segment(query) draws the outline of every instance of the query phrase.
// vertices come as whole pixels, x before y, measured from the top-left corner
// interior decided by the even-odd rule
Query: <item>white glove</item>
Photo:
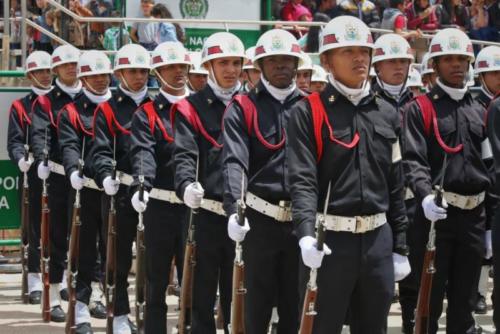
[[[323,251],[317,251],[317,242],[316,238],[309,236],[305,236],[300,239],[299,244],[301,251],[302,257],[304,264],[312,269],[316,269],[321,266],[322,260],[324,255],[331,255],[331,250],[325,243],[323,247]]]
[[[33,162],[33,160],[30,156],[28,160],[25,160],[23,156],[18,162],[18,166],[21,172],[25,173],[26,172],[29,170]]]
[[[85,177],[80,177],[78,171],[73,171],[70,176],[70,181],[73,188],[73,189],[77,190],[81,190],[83,188],[85,180]]]
[[[392,256],[393,258],[394,272],[395,282],[399,281],[403,279],[410,274],[411,270],[410,264],[407,256],[404,256],[393,252]]]
[[[183,198],[184,203],[189,207],[193,209],[199,208],[201,206],[202,200],[204,196],[204,190],[200,183],[198,182],[193,182],[186,187]]]
[[[486,247],[485,259],[489,259],[493,256],[492,249],[492,243],[491,230],[487,230],[485,233],[485,249]]]
[[[247,218],[245,218],[243,227],[238,224],[238,219],[237,214],[233,214],[229,217],[228,224],[228,234],[231,239],[236,242],[242,242],[244,239],[246,234],[250,229],[250,227]]]
[[[111,176],[106,176],[104,180],[103,181],[103,186],[106,194],[110,196],[114,196],[118,192],[120,183],[119,180],[115,179],[112,179]]]
[[[143,201],[139,201],[139,191],[136,191],[133,196],[131,200],[132,205],[136,212],[141,213],[142,213],[146,210],[148,201],[149,201],[149,194],[148,192],[144,190],[143,197]]]
[[[46,167],[42,161],[41,163],[39,163],[37,171],[38,176],[41,180],[45,180],[49,178],[50,172],[50,163],[49,161]]]
[[[429,220],[434,222],[440,220],[447,218],[447,211],[446,209],[448,206],[444,198],[442,200],[442,207],[436,205],[435,200],[435,195],[431,194],[425,197],[422,202],[422,205],[425,217]]]

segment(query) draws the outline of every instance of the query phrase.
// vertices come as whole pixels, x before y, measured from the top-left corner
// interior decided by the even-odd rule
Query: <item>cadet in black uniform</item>
[[[90,154],[93,142],[93,117],[96,106],[112,97],[109,87],[112,68],[109,59],[105,53],[96,50],[83,52],[77,66],[79,79],[83,82],[83,93],[78,96],[73,103],[66,105],[59,114],[58,124],[59,132],[59,144],[62,153],[64,168],[74,190],[71,195],[71,201],[74,201],[75,191],[80,189],[81,212],[81,222],[76,292],[77,296],[75,325],[77,325],[76,333],[92,333],[90,315],[88,307],[92,291],[91,282],[95,280],[95,270],[97,258],[96,246],[98,233],[103,227],[103,219],[100,200],[101,193],[93,181],[89,177],[93,176],[92,169],[93,158]],[[78,170],[79,163],[83,152],[84,176],[80,178]]]
[[[64,271],[66,267],[68,227],[70,223],[68,210],[72,205],[68,199],[69,185],[64,175],[64,169],[62,165],[62,154],[58,143],[57,122],[58,114],[62,107],[71,102],[81,91],[82,85],[76,75],[76,66],[80,51],[71,45],[64,45],[55,49],[52,55],[51,69],[57,76],[54,89],[43,97],[39,97],[33,104],[33,121],[32,125],[33,151],[35,160],[38,165],[38,175],[41,180],[48,179],[48,188],[50,215],[50,261],[49,265],[51,320],[55,322],[65,322],[65,315],[60,305],[59,289],[61,292],[61,296],[67,298],[65,286]],[[48,167],[41,163],[46,142],[50,160]]]
[[[212,34],[205,42],[202,51],[202,64],[209,72],[208,85],[201,91],[175,104],[172,110],[172,122],[175,132],[175,186],[178,197],[183,199],[185,204],[193,209],[201,208],[194,218],[196,247],[196,264],[194,272],[192,334],[215,333],[214,308],[218,284],[219,286],[221,307],[224,320],[224,329],[227,334],[230,315],[232,268],[235,253],[233,244],[226,232],[226,219],[222,204],[223,193],[222,160],[222,121],[225,109],[236,92],[240,91],[241,85],[238,81],[245,56],[243,44],[235,35],[225,32]]]
[[[255,55],[255,46],[251,46],[253,47],[248,48],[245,52],[247,58],[243,67],[242,78],[243,76],[243,90],[247,93],[258,85],[260,79],[261,73],[259,69],[255,67],[253,63],[253,59]]]
[[[30,304],[39,304],[41,300],[41,296],[42,284],[40,278],[40,243],[41,185],[40,179],[37,177],[35,168],[30,168],[33,162],[33,157],[30,155],[27,161],[24,156],[25,148],[27,144],[31,153],[31,145],[30,128],[32,124],[32,117],[31,112],[33,103],[38,96],[48,94],[52,88],[51,84],[52,80],[51,69],[50,65],[51,61],[50,54],[43,51],[35,51],[29,55],[26,61],[26,75],[32,84],[30,93],[21,99],[14,101],[10,109],[8,131],[7,148],[11,161],[18,165],[21,173],[19,180],[23,179],[22,173],[27,172],[29,189],[29,223],[28,240],[29,244],[28,253],[28,284],[29,300]]]
[[[407,166],[407,181],[418,202],[414,223],[422,240],[427,240],[429,221],[436,221],[436,249],[435,262],[436,272],[433,279],[430,306],[430,316],[429,333],[436,333],[445,295],[448,299],[447,314],[447,333],[476,333],[474,319],[472,315],[476,299],[477,285],[482,259],[484,255],[485,218],[485,193],[492,183],[487,166],[483,160],[482,150],[486,135],[484,124],[485,110],[470,94],[465,84],[470,62],[474,60],[472,45],[466,34],[457,29],[444,29],[436,34],[429,47],[429,54],[437,77],[436,84],[428,94],[420,96],[409,104],[405,113],[405,132],[404,159]],[[412,267],[416,274],[420,278],[426,242],[422,242],[419,247],[414,246],[411,250],[418,262]],[[443,176],[444,198],[442,206],[436,205],[433,187],[441,182]],[[443,168],[445,156],[447,160],[446,168],[443,175]]]
[[[208,71],[201,66],[201,52],[197,51],[192,51],[194,52],[189,52],[189,55],[192,65],[188,73],[188,87],[191,92],[195,93],[203,89],[207,85]]]
[[[405,277],[410,271],[407,255],[406,235],[407,223],[404,204],[404,181],[399,143],[400,126],[401,120],[392,106],[372,93],[368,79],[371,51],[373,47],[372,36],[367,26],[360,20],[352,17],[340,16],[330,21],[324,28],[320,52],[323,63],[327,63],[330,73],[328,86],[320,95],[314,94],[297,104],[291,113],[288,129],[289,152],[288,161],[293,217],[304,264],[311,268],[318,268],[324,262],[318,272],[317,282],[319,294],[316,304],[317,315],[314,321],[314,333],[328,334],[340,333],[348,310],[351,333],[387,333],[387,318],[394,293],[394,279]],[[331,189],[325,220],[326,234],[324,250],[319,252],[316,247],[315,228],[316,214],[323,211],[329,184]]]
[[[134,185],[138,185],[138,179],[140,175],[144,176],[144,202],[139,201],[139,192],[135,193],[132,198],[132,204],[137,212],[144,212],[146,259],[147,294],[146,299],[146,334],[167,334],[166,322],[167,306],[165,302],[165,294],[167,289],[172,260],[178,248],[182,246],[182,238],[183,224],[186,214],[186,208],[176,196],[174,188],[174,169],[173,158],[174,142],[172,127],[170,121],[170,111],[172,104],[187,96],[188,90],[186,85],[188,70],[191,64],[189,56],[182,44],[178,42],[165,42],[156,47],[152,55],[152,67],[161,86],[159,93],[153,101],[141,106],[139,110],[135,112],[132,120],[131,137],[131,158],[134,180]],[[182,269],[183,257],[177,258],[179,282],[182,278]]]
[[[403,108],[412,98],[412,93],[406,86],[407,79],[409,74],[410,65],[413,60],[410,44],[402,36],[395,34],[384,34],[376,40],[373,61],[373,65],[377,74],[376,82],[373,89],[380,97],[392,105],[398,113],[402,125],[403,121]],[[402,311],[403,329],[403,333],[413,333],[414,321],[414,311],[416,306],[418,294],[418,281],[421,277],[417,277],[411,272],[406,278],[399,283],[399,299]],[[415,198],[409,188],[405,187],[405,203],[409,224],[407,232],[407,243],[411,250],[415,242],[425,243],[425,240],[414,240],[413,225],[412,223],[416,204]],[[409,259],[411,265],[413,262],[412,253],[410,252]],[[400,281],[397,277],[395,281]]]
[[[95,174],[94,178],[98,186],[102,186],[108,196],[104,196],[102,212],[107,215],[110,203],[109,196],[115,196],[117,225],[116,248],[117,260],[115,300],[113,328],[115,334],[126,334],[131,333],[135,326],[127,319],[130,311],[127,289],[128,285],[127,279],[132,262],[132,244],[136,236],[137,214],[130,203],[131,194],[129,187],[132,182],[132,166],[130,158],[130,136],[132,117],[137,108],[150,101],[146,84],[150,67],[150,55],[141,45],[129,44],[123,47],[116,53],[114,71],[120,82],[120,86],[108,101],[99,105],[95,112],[94,123],[94,143],[92,149],[93,167]],[[116,169],[121,172],[121,178],[111,179],[113,157],[116,157]]]
[[[304,61],[296,38],[287,31],[275,29],[267,32],[260,37],[256,45],[253,63],[262,73],[260,81],[247,95],[239,95],[228,108],[224,120],[224,208],[229,217],[228,234],[235,241],[242,242],[247,231],[252,228],[243,244],[243,258],[245,265],[245,279],[247,291],[245,298],[245,321],[247,333],[265,333],[270,323],[272,307],[276,304],[279,316],[278,333],[292,333],[298,330],[298,266],[299,252],[291,221],[291,215],[286,148],[286,127],[292,106],[303,97],[294,80],[298,65]],[[237,208],[236,202],[240,199],[242,190],[246,197],[248,219],[244,227],[238,225],[236,212]],[[243,172],[245,188],[241,189]]]

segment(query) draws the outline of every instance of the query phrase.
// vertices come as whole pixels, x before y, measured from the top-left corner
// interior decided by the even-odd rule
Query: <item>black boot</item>
[[[51,308],[50,315],[51,318],[50,318],[52,322],[65,322],[66,318],[65,314],[60,305],[58,305],[56,306]]]
[[[41,303],[41,301],[42,291],[32,291],[29,295],[29,303],[32,304],[36,305]]]
[[[76,326],[76,329],[75,334],[93,334],[93,331],[91,327],[91,324],[87,322],[83,323],[81,323]]]
[[[475,308],[475,313],[478,314],[486,314],[487,312],[487,305],[485,299],[485,297],[479,294],[478,295]]]

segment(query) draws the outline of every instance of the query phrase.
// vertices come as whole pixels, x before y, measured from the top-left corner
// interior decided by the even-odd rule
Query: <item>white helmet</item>
[[[155,69],[166,65],[179,64],[184,64],[190,66],[192,65],[190,57],[187,51],[184,47],[182,43],[178,42],[168,41],[160,44],[156,47],[152,53],[152,68]]]
[[[489,46],[482,49],[478,54],[476,58],[475,67],[475,74],[478,75],[481,73],[486,72],[500,71],[500,46]]]
[[[255,55],[255,46],[252,46],[245,51],[246,57],[247,58],[245,63],[243,67],[243,70],[259,70],[254,66],[253,61],[253,59]]]
[[[191,62],[192,65],[188,72],[191,74],[195,74],[208,75],[209,73],[206,69],[201,66],[201,52],[195,51],[191,52],[188,52]]]
[[[115,57],[114,71],[132,68],[146,69],[150,70],[151,66],[150,54],[145,48],[138,44],[127,44],[120,48],[116,54]]]
[[[462,31],[458,29],[454,28],[447,28],[437,32],[432,39],[429,48],[429,58],[433,58],[438,57],[444,55],[463,55],[468,57],[472,63],[474,60],[473,46],[468,36]]]
[[[466,81],[467,79],[466,86],[469,87],[473,87],[475,84],[475,75],[474,69],[471,63],[469,66],[469,69],[466,75]]]
[[[312,75],[311,78],[311,82],[321,82],[328,83],[327,77],[328,75],[326,71],[321,66],[317,65],[313,65]]]
[[[423,87],[423,84],[421,75],[418,70],[414,67],[412,67],[409,72],[407,81],[406,86],[409,87]]]
[[[302,64],[296,69],[299,71],[305,71],[309,70],[312,71],[313,69],[313,63],[311,58],[307,53],[303,52],[302,51],[302,56],[303,60]]]
[[[290,32],[280,29],[272,29],[261,35],[256,44],[255,55],[253,59],[254,66],[259,69],[258,60],[265,57],[277,55],[292,56],[299,59],[298,67],[301,67],[304,61],[303,54],[297,40]]]
[[[217,32],[208,37],[205,41],[203,45],[202,52],[201,65],[213,59],[229,57],[239,57],[245,60],[246,58],[244,46],[240,39],[232,33],[226,32]]]
[[[375,45],[375,50],[372,62],[374,64],[381,61],[392,59],[408,59],[412,62],[414,59],[410,45],[406,39],[396,34],[390,33],[381,36],[376,40]]]
[[[77,66],[77,77],[80,78],[86,76],[105,74],[113,74],[111,62],[108,57],[104,52],[96,50],[91,50],[83,52],[79,59]]]
[[[421,69],[421,75],[424,75],[434,73],[434,70],[432,66],[432,60],[429,53],[425,53],[423,57],[422,56]]]
[[[358,18],[350,16],[338,16],[327,23],[322,32],[320,42],[319,53],[321,54],[332,49],[351,46],[358,46],[372,48],[374,47],[372,35],[367,25]]]
[[[52,61],[51,68],[53,69],[58,66],[69,63],[77,63],[79,59],[80,55],[80,50],[71,45],[67,44],[68,45],[62,45],[58,47],[53,51],[52,56]]]
[[[34,51],[26,58],[26,62],[25,71],[27,73],[34,71],[46,69],[51,69],[51,58],[50,54],[44,51]]]

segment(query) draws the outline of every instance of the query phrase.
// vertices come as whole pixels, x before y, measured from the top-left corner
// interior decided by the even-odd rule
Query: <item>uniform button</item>
[[[121,97],[120,97],[118,98],[118,102],[120,102],[124,99]]]

